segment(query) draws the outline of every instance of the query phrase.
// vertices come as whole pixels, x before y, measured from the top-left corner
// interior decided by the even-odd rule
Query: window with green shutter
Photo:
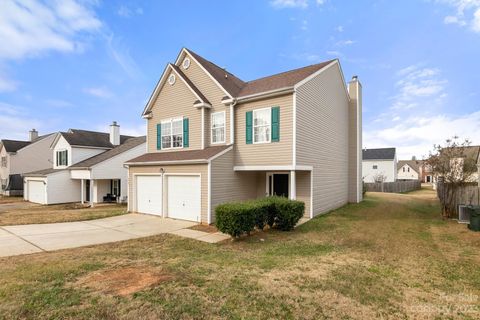
[[[183,147],[189,147],[189,120],[188,118],[184,118],[183,121]]]
[[[280,113],[280,109],[277,105],[276,107],[272,107],[271,112],[272,119],[271,120],[271,135],[272,133],[271,140],[273,142],[279,142],[280,140],[280,135],[279,137],[280,130],[279,126],[280,118],[279,111]]]
[[[161,150],[162,141],[161,140],[161,124],[159,124],[161,123],[157,124],[157,150]]]
[[[246,111],[246,144],[252,144],[252,140],[253,122],[253,113],[252,111],[248,111],[247,113]]]

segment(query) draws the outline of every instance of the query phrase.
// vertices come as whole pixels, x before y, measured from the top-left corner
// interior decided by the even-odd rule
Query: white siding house
[[[397,165],[396,148],[380,148],[378,149],[364,149],[363,152],[362,169],[363,177],[363,181],[369,183],[374,182],[380,179],[384,182],[395,182],[397,179]]]

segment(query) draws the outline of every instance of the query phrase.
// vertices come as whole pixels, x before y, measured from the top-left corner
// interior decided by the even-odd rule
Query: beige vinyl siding
[[[226,95],[224,92],[201,67],[194,60],[190,55],[189,57],[191,61],[189,68],[185,69],[183,68],[182,63],[185,57],[185,53],[179,62],[179,67],[183,73],[187,76],[202,93],[211,104],[211,109],[206,109],[205,115],[206,119],[205,124],[205,147],[209,146],[211,141],[210,134],[210,118],[212,113],[220,111],[226,111],[226,144],[229,144],[230,139],[229,112],[229,107],[224,105],[221,101]],[[220,143],[215,145],[221,145]]]
[[[253,199],[257,197],[256,190],[257,176],[257,172],[237,172],[233,171],[234,152],[231,150],[225,154],[211,161],[211,183],[212,191],[211,195],[212,207],[212,222],[215,222],[215,207],[220,204],[227,202]]]
[[[296,96],[297,100],[296,108],[297,114],[297,133],[296,142],[297,165],[306,165],[313,166],[313,215],[319,214],[340,206],[348,202],[348,181],[349,163],[348,141],[349,127],[348,114],[349,102],[344,88],[343,81],[339,67],[335,64],[298,88]]]
[[[151,166],[134,166],[129,168],[128,183],[129,187],[128,202],[128,207],[129,211],[133,211],[135,207],[134,203],[136,200],[135,196],[136,192],[136,187],[134,178],[135,174],[160,174],[160,169],[163,168],[166,174],[172,175],[176,174],[184,174],[188,173],[201,175],[201,223],[208,223],[208,169],[207,164],[191,164],[189,165],[173,165]],[[166,193],[164,192],[163,202],[165,209],[166,199]]]
[[[235,108],[235,144],[236,148],[235,165],[240,166],[265,165],[292,165],[292,138],[293,94],[289,94],[273,98],[238,104]],[[274,106],[280,107],[280,141],[261,144],[246,144],[246,112],[254,110]]]
[[[310,189],[311,181],[311,173],[308,171],[297,171],[296,174],[296,184],[297,188],[296,193],[296,200],[301,201],[305,203],[305,208],[304,217],[309,217],[310,215],[310,197],[311,187]]]
[[[362,91],[361,84],[357,81],[353,81],[349,83],[349,95],[351,99],[349,107],[349,165],[349,202],[355,203],[362,200],[362,177],[363,179],[362,170],[362,133],[361,129],[362,119]],[[360,124],[359,128],[356,124]]]
[[[193,105],[197,98],[181,79],[178,76],[173,86],[166,82],[160,91],[154,103],[152,110],[152,118],[148,120],[148,152],[165,152],[183,150],[201,149],[201,110],[197,109]],[[157,150],[157,124],[166,119],[175,117],[185,117],[189,118],[189,147],[181,149]]]

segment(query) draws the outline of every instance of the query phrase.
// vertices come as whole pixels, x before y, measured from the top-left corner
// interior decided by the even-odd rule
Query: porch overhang
[[[88,180],[92,179],[92,177],[91,170],[87,168],[80,168],[76,169],[71,169],[70,172],[71,179],[77,179]]]

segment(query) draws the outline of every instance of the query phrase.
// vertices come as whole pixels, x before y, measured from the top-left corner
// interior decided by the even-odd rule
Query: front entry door
[[[90,188],[91,188],[90,184],[90,180],[86,180],[85,187],[86,188],[85,192],[86,198],[86,202],[90,202]]]
[[[289,174],[285,174],[283,173],[279,174],[273,173],[271,174],[267,174],[268,194],[269,195],[275,195],[289,198]]]

